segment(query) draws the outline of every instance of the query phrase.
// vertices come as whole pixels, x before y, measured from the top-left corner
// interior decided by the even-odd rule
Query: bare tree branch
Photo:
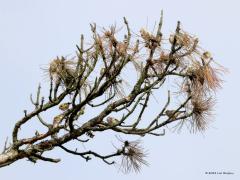
[[[49,90],[45,101],[39,84],[35,98],[30,94],[30,101],[34,107],[33,111],[24,110],[24,116],[16,122],[12,132],[12,141],[7,147],[7,139],[0,157],[0,167],[8,166],[18,160],[25,159],[35,163],[39,160],[56,163],[61,160],[43,156],[44,153],[59,147],[66,152],[79,156],[87,161],[95,157],[110,165],[116,162],[117,157],[121,159],[121,166],[124,172],[134,171],[138,172],[142,165],[149,165],[145,159],[146,154],[139,141],[118,140],[123,144],[113,153],[103,155],[91,150],[83,152],[66,148],[65,144],[69,142],[82,143],[86,144],[97,136],[97,132],[109,132],[113,131],[118,134],[135,135],[142,137],[147,135],[160,136],[165,136],[165,126],[175,122],[190,123],[194,130],[202,131],[206,129],[213,105],[212,101],[216,91],[221,85],[222,81],[219,75],[224,72],[223,68],[217,67],[208,51],[202,51],[198,44],[198,39],[183,31],[179,20],[175,32],[169,36],[167,42],[163,36],[162,30],[163,20],[163,11],[155,33],[151,33],[142,28],[139,33],[133,33],[129,23],[124,16],[123,20],[126,30],[124,37],[120,39],[116,26],[111,26],[107,29],[98,30],[96,24],[91,24],[92,42],[87,45],[83,35],[81,35],[80,45],[76,45],[77,50],[75,58],[69,59],[63,56],[57,57],[50,62],[49,67],[45,70],[48,74],[50,79]],[[27,124],[37,118],[38,125],[45,127],[45,131],[37,129],[34,135],[24,138],[18,133],[28,127]],[[166,103],[160,97],[155,98],[162,101],[163,105],[152,105],[152,97],[155,92],[167,95]],[[125,90],[124,82],[128,82],[128,76],[135,74],[137,78],[131,82],[131,89]],[[165,83],[177,85],[172,91],[177,91],[177,93],[170,93],[170,88],[166,88]],[[50,112],[55,113],[54,117],[44,116]],[[127,67],[132,65],[135,69],[130,72]],[[177,103],[173,101],[177,96],[180,102]],[[88,118],[84,114],[90,110]],[[170,48],[164,48],[168,42]],[[127,71],[127,77],[122,77]],[[137,34],[136,38],[132,34]],[[115,117],[117,113],[119,118]]]

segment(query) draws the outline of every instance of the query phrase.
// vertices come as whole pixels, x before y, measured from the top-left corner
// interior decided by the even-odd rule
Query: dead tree
[[[121,162],[121,167],[124,172],[128,172],[132,170],[139,171],[142,164],[147,165],[145,158],[146,154],[139,141],[120,140],[122,144],[113,154],[103,155],[91,150],[85,151],[78,151],[67,148],[66,144],[75,140],[86,143],[93,139],[96,132],[111,131],[121,134],[144,136],[148,135],[161,136],[165,134],[164,127],[171,123],[180,128],[187,123],[191,131],[196,132],[205,130],[211,120],[216,90],[220,88],[222,81],[220,77],[225,69],[216,63],[209,52],[199,47],[198,38],[182,30],[180,22],[177,23],[175,32],[168,37],[163,36],[161,29],[163,21],[162,15],[155,33],[142,29],[138,33],[134,33],[129,26],[128,21],[124,17],[124,22],[126,29],[126,34],[120,38],[115,26],[98,31],[95,24],[91,24],[92,40],[91,44],[85,43],[83,34],[74,58],[60,57],[53,59],[45,70],[49,78],[49,93],[47,98],[42,97],[40,84],[34,99],[31,95],[30,99],[35,109],[31,112],[25,110],[22,118],[16,122],[12,132],[12,143],[5,143],[4,151],[0,155],[0,167],[7,166],[21,159],[27,159],[34,163],[40,160],[56,163],[61,160],[47,157],[43,154],[56,148],[60,148],[64,151],[78,156],[88,161],[95,157],[108,164],[113,164],[117,155]],[[166,93],[166,102],[162,108],[152,108],[151,112],[156,114],[156,118],[144,120],[143,116],[148,108],[149,100],[153,97],[153,92],[161,90],[168,77],[176,79],[168,82],[177,85],[177,93],[172,93],[169,89]],[[44,133],[37,130],[31,137],[23,138],[19,137],[19,132],[30,121],[40,122],[45,129]],[[135,82],[128,93],[124,92],[124,84],[125,79],[121,78],[122,71],[129,66],[135,67],[131,74],[137,74]],[[54,109],[58,108],[56,116],[52,118],[44,119],[42,115]],[[94,112],[99,106],[102,111],[98,114],[93,114],[93,118],[87,119],[83,115],[88,111]],[[172,100],[177,95],[181,101],[172,108]],[[114,117],[112,113],[118,113],[121,118]]]

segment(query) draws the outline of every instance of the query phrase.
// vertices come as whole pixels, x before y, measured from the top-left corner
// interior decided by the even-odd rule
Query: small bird
[[[64,111],[68,110],[71,103],[64,103],[60,105],[59,108],[60,110]]]
[[[82,107],[81,110],[78,111],[77,116],[80,116],[84,114],[85,112],[85,107]]]
[[[100,73],[101,76],[104,74],[106,69],[105,68],[101,68]]]
[[[119,125],[120,121],[117,119],[112,117],[108,117],[107,120],[108,124],[111,126]]]
[[[61,122],[62,121],[64,116],[61,114],[56,116],[55,115],[53,122],[53,128],[59,127],[58,126]]]
[[[209,51],[205,51],[207,52],[204,52],[202,56],[204,59],[208,59],[212,57],[210,52]]]
[[[176,119],[180,114],[186,112],[184,111],[180,111],[174,112],[176,111],[174,110],[166,110],[165,113],[168,117],[172,119]],[[173,113],[175,112],[175,114]]]

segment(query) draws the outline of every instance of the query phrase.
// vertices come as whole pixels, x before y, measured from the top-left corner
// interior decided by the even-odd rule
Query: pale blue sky
[[[57,55],[66,55],[75,52],[75,45],[79,42],[80,34],[89,34],[89,22],[95,22],[100,26],[107,26],[116,22],[120,25],[123,15],[127,17],[131,26],[136,29],[146,26],[148,21],[149,28],[158,20],[162,8],[164,12],[164,26],[163,31],[167,33],[174,31],[177,20],[181,21],[184,29],[198,36],[202,46],[211,51],[217,61],[228,68],[230,72],[225,78],[224,88],[218,93],[218,100],[215,121],[204,135],[200,134],[190,134],[189,132],[175,133],[167,132],[165,137],[146,137],[143,144],[149,151],[148,160],[151,166],[143,168],[141,174],[134,174],[124,175],[118,172],[114,167],[109,167],[97,159],[86,163],[82,159],[57,150],[50,154],[63,160],[58,164],[40,162],[35,165],[23,159],[10,166],[0,169],[0,179],[33,179],[37,180],[50,178],[87,179],[130,179],[137,178],[141,180],[148,178],[155,179],[183,179],[187,180],[194,179],[240,179],[240,147],[237,139],[240,137],[240,120],[238,116],[239,97],[240,87],[239,83],[240,71],[240,61],[237,54],[240,50],[239,44],[240,40],[239,31],[240,3],[236,0],[200,0],[196,1],[188,0],[150,0],[146,1],[140,0],[123,0],[119,1],[107,0],[90,0],[86,1],[70,0],[0,0],[0,65],[1,69],[0,76],[1,88],[0,92],[1,106],[0,147],[3,147],[5,138],[9,136],[16,120],[22,117],[23,109],[30,109],[29,94],[35,92],[37,84],[44,80],[40,67]],[[205,175],[205,171],[233,172],[235,175]],[[98,142],[95,146],[103,150],[102,143]],[[47,82],[42,85],[47,87]],[[109,142],[114,138],[111,137]]]

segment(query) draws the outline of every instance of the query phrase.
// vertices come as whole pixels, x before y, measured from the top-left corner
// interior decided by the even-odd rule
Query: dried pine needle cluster
[[[193,113],[192,117],[193,121],[191,121],[192,125],[193,131],[202,131],[206,130],[207,126],[209,122],[208,122],[212,116],[212,110],[214,103],[215,102],[211,99],[213,98],[204,99],[203,100],[201,96],[197,98],[194,98],[192,101],[193,111],[192,109]]]
[[[64,86],[68,86],[74,77],[75,69],[75,65],[76,63],[72,60],[68,60],[63,57],[59,58],[58,56],[56,59],[52,60],[53,61],[49,64],[49,68],[44,71],[47,71],[49,74],[50,78],[54,80],[56,84],[59,83],[64,84]]]
[[[139,172],[140,172],[142,165],[144,165],[148,166],[148,162],[144,159],[147,155],[147,153],[146,153],[141,145],[141,141],[139,140],[135,140],[137,141],[125,141],[124,144],[123,150],[121,150],[122,152],[122,159],[120,167],[120,170],[125,173],[128,173],[132,171]]]

